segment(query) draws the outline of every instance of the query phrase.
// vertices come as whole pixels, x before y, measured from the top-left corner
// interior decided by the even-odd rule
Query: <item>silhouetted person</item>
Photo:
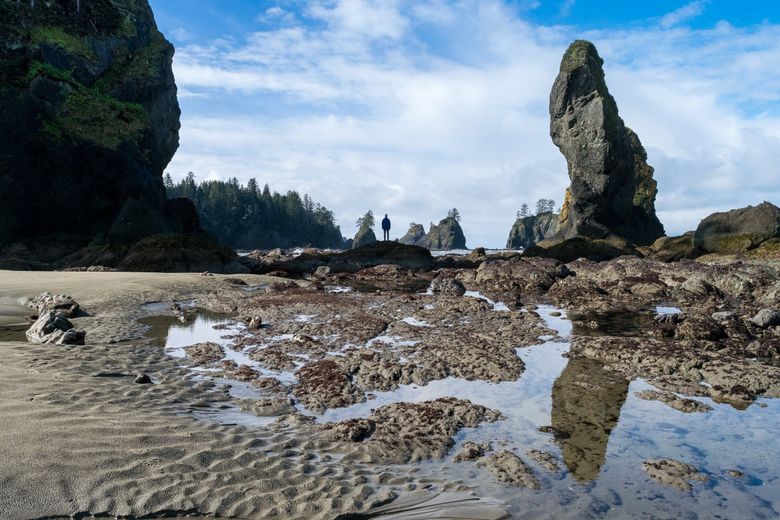
[[[383,232],[383,239],[384,241],[388,241],[390,240],[390,236],[391,222],[386,213],[383,219],[381,224]]]

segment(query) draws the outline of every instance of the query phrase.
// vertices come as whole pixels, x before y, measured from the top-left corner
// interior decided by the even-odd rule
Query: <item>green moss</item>
[[[84,39],[71,34],[59,27],[51,26],[35,26],[30,32],[32,40],[37,44],[49,44],[57,46],[69,53],[91,59],[95,58],[94,52],[89,46]]]
[[[62,137],[62,132],[61,128],[51,121],[43,121],[43,130],[54,138],[59,139]]]
[[[41,76],[60,81],[65,81],[70,82],[72,79],[72,71],[68,71],[59,69],[48,63],[38,61],[34,61],[31,65],[24,79],[25,83],[28,84],[36,78]]]
[[[95,143],[106,148],[115,149],[125,140],[131,138],[143,130],[146,126],[148,118],[145,110],[140,104],[123,102],[101,93],[95,89],[82,88],[76,89],[68,96],[60,113],[51,124],[62,133]]]
[[[123,18],[119,26],[117,31],[118,35],[123,37],[130,38],[135,38],[137,35],[137,29],[136,24],[134,19],[130,14],[126,14]]]
[[[158,77],[163,65],[161,61],[166,54],[168,43],[160,33],[156,31],[151,35],[149,44],[133,55],[117,56],[113,65],[94,86],[100,90],[108,91],[118,84],[128,81]]]
[[[595,47],[592,43],[586,40],[575,40],[568,48],[563,56],[560,68],[561,72],[571,72],[577,68],[587,64],[590,58],[594,59],[599,66],[603,65],[603,60],[601,60]]]

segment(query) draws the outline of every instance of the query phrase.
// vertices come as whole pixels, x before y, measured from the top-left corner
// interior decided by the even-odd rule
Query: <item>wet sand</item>
[[[75,326],[87,331],[87,346],[34,345],[7,341],[0,343],[0,501],[3,518],[17,519],[90,513],[131,516],[200,514],[244,518],[333,518],[341,513],[367,510],[419,489],[409,475],[398,475],[356,463],[341,464],[332,442],[313,436],[302,435],[297,425],[280,421],[258,429],[192,419],[193,415],[219,411],[234,401],[224,389],[182,367],[153,340],[142,338],[146,328],[138,322],[145,302],[198,299],[224,286],[224,277],[192,274],[122,273],[0,272],[0,293],[4,298],[5,324],[19,320],[20,308],[13,301],[47,291],[72,295],[91,316],[72,320]],[[470,501],[459,506],[483,518],[501,518],[503,509]],[[136,373],[147,373],[155,384],[143,385],[133,383]],[[273,281],[265,277],[247,275],[239,277],[252,284]],[[458,485],[443,485],[438,489],[457,491]],[[456,502],[470,495],[457,492]],[[426,501],[437,493],[422,493]]]

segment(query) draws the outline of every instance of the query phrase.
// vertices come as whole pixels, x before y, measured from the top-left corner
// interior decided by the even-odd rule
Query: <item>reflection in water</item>
[[[607,444],[611,432],[617,424],[621,409],[626,400],[629,382],[617,373],[605,370],[600,362],[579,358],[572,358],[554,384],[552,390],[552,407],[551,418],[553,427],[563,434],[558,436],[564,462],[571,473],[580,482],[591,481],[596,479],[606,459]]]

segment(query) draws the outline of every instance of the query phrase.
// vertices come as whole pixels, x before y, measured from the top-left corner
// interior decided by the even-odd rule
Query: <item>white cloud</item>
[[[695,0],[683,6],[664,15],[660,20],[661,27],[666,28],[670,28],[703,14],[708,0]]]
[[[192,41],[193,37],[186,29],[182,27],[178,27],[170,31],[170,35],[177,41],[181,42],[185,42]]]
[[[560,201],[568,181],[565,162],[549,138],[548,95],[566,44],[577,36],[592,39],[605,59],[608,83],[626,123],[640,135],[659,182],[658,212],[671,234],[691,229],[709,212],[780,198],[776,164],[780,164],[780,116],[777,112],[780,72],[765,64],[780,61],[780,28],[769,24],[743,30],[723,23],[709,30],[652,28],[578,33],[571,27],[536,27],[523,21],[501,1],[442,4],[434,0],[409,6],[389,2],[313,2],[305,11],[319,22],[265,30],[238,40],[225,40],[179,48],[174,62],[178,85],[190,96],[183,100],[182,147],[169,168],[173,174],[216,172],[245,181],[253,177],[279,191],[298,189],[335,211],[345,235],[354,233],[354,220],[370,208],[376,213],[389,213],[400,236],[409,222],[439,221],[452,206],[460,208],[469,245],[502,246],[519,206],[543,197]],[[441,28],[444,40],[433,46],[419,35],[422,24]]]
[[[577,0],[564,0],[561,5],[559,12],[559,16],[564,17],[564,18],[569,16]]]

